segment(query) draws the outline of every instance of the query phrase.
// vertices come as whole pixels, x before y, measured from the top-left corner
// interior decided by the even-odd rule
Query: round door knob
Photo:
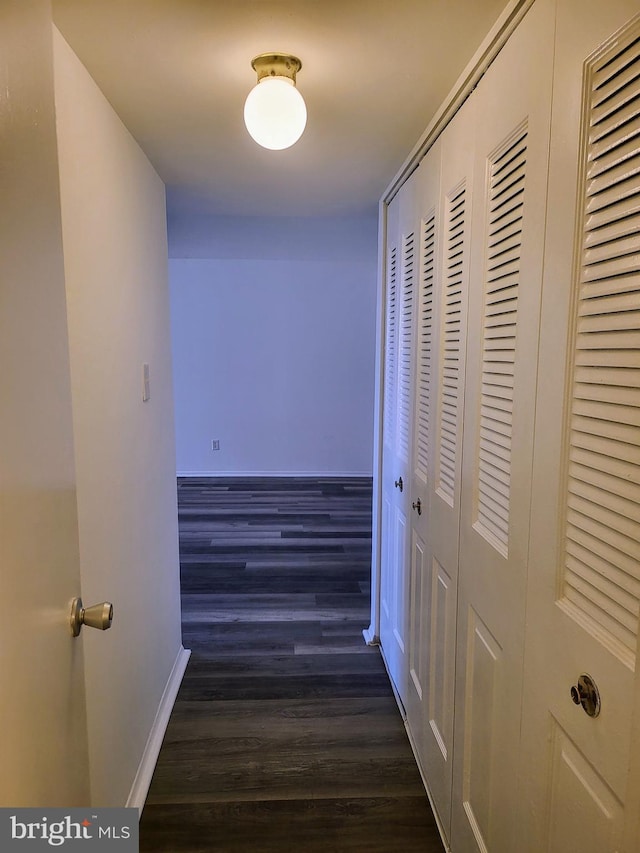
[[[78,597],[73,599],[71,607],[70,622],[72,636],[77,637],[80,633],[83,625],[105,631],[110,628],[113,620],[113,605],[109,602],[103,602],[84,609],[82,599]]]
[[[579,676],[577,685],[573,685],[570,690],[571,699],[577,705],[581,705],[587,715],[594,718],[600,714],[601,706],[601,701],[599,691],[592,677],[585,673]]]

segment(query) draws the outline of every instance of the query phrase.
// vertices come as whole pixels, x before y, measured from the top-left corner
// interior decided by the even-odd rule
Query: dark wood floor
[[[365,646],[361,630],[369,624],[371,516],[371,482],[364,479],[188,479],[178,480],[184,645],[193,652],[167,731],[140,825],[140,851],[245,851],[253,853],[276,851],[379,853],[439,853],[443,850],[378,649]]]

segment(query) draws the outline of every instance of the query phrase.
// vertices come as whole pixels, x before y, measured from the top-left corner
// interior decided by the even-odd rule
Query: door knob
[[[394,481],[394,485],[395,487],[400,489],[401,493],[403,490],[403,480],[401,476],[396,480]]]
[[[586,713],[591,717],[597,717],[601,709],[601,703],[599,691],[593,679],[587,674],[583,674],[579,677],[577,685],[573,685],[570,690],[572,701],[577,705],[581,705]]]
[[[79,635],[83,625],[101,630],[106,630],[110,628],[113,620],[113,605],[109,602],[103,602],[84,609],[82,599],[78,597],[73,599],[71,607],[70,622],[72,635],[76,637]]]
[[[419,497],[416,502],[412,502],[412,508],[417,511],[418,515],[421,515],[421,501]]]

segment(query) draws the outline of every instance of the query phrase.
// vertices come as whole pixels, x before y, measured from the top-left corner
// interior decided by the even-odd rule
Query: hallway
[[[227,479],[180,479],[178,489],[184,645],[192,654],[158,761],[140,827],[141,851],[355,851],[378,851],[382,853],[443,851],[440,840],[379,652],[363,644],[362,629],[368,625],[371,518],[371,482],[366,479],[235,478]]]

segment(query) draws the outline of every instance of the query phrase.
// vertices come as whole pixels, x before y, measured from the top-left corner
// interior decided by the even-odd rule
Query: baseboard
[[[451,853],[451,848],[446,838],[443,827],[434,803],[430,790],[427,779],[420,761],[416,745],[409,726],[408,721],[405,716],[404,722],[405,728],[410,745],[430,804],[443,845],[445,853]]]
[[[379,650],[383,663],[385,667],[392,691],[400,712],[403,722],[406,724],[407,717],[405,708],[401,698],[391,674],[390,668],[386,657],[384,648],[381,643],[379,646]]]
[[[275,477],[279,478],[286,477],[296,477],[326,479],[339,478],[372,478],[372,472],[353,471],[339,472],[317,471],[241,471],[201,470],[195,471],[191,470],[187,471],[182,470],[177,472],[177,477],[224,477],[229,478],[236,477],[240,478],[245,477]]]
[[[191,652],[181,646],[166,685],[131,789],[125,806],[138,808],[141,817],[168,723]]]
[[[366,644],[372,646],[379,646],[380,642],[379,638],[375,635],[372,624],[368,628],[363,630],[363,636]]]
[[[437,811],[432,797],[427,779],[422,766],[415,742],[408,723],[407,714],[404,705],[391,676],[387,660],[382,646],[379,645],[380,652],[392,689],[407,735],[430,805],[443,846],[445,853],[451,853],[451,848],[446,838],[443,826]]]

